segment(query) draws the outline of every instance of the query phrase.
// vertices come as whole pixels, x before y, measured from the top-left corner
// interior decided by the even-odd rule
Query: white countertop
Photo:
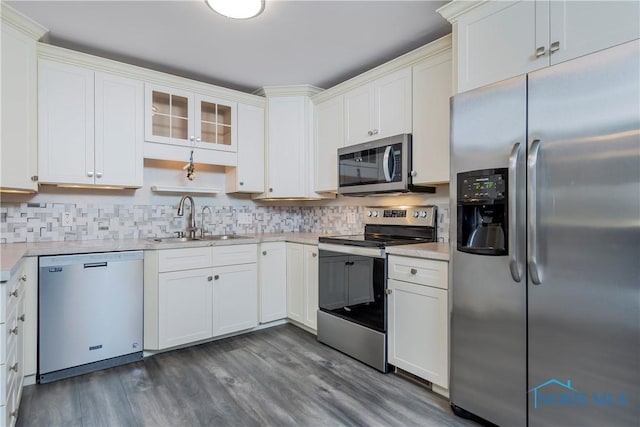
[[[13,243],[0,245],[0,281],[6,281],[15,273],[21,259],[28,256],[40,256],[119,251],[136,250],[152,250],[210,246],[220,246],[278,241],[317,245],[319,236],[323,233],[306,233],[288,232],[281,233],[247,234],[245,239],[221,240],[200,240],[185,242],[152,242],[153,238],[147,239],[103,240],[71,241],[41,242],[35,243]]]
[[[317,245],[319,237],[326,234],[320,233],[285,232],[281,233],[247,234],[245,239],[223,240],[205,240],[185,242],[155,242],[150,239],[104,240],[70,241],[0,244],[0,281],[6,281],[15,273],[21,259],[28,256],[41,256],[135,250],[153,250],[211,246],[219,246],[280,241]],[[418,244],[394,246],[386,248],[386,253],[390,254],[449,261],[449,243],[424,243]]]
[[[386,253],[388,254],[431,259],[436,260],[449,261],[449,243],[423,243],[417,244],[391,246],[386,248]]]

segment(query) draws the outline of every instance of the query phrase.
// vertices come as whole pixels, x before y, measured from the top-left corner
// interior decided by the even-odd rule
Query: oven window
[[[319,309],[381,332],[385,332],[385,297],[384,293],[385,265],[384,259],[343,254],[320,250],[319,279]]]
[[[340,155],[339,160],[339,185],[343,187],[359,185],[375,184],[391,182],[401,182],[403,177],[402,164],[402,143],[401,143]]]

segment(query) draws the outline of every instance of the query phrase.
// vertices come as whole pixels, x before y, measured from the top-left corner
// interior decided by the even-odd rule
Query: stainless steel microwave
[[[353,196],[362,196],[370,194],[420,192],[435,193],[435,187],[414,186],[412,180],[414,174],[412,167],[412,138],[410,134],[400,134],[394,136],[338,149],[338,193]]]

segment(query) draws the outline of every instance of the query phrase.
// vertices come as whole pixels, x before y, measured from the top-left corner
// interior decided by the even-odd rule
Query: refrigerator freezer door
[[[636,41],[529,74],[529,156],[533,156],[532,142],[539,141],[537,162],[530,161],[530,185],[536,201],[529,204],[530,236],[536,240],[529,248],[529,259],[538,272],[539,284],[534,283],[530,273],[528,288],[528,349],[529,427],[554,425],[635,426],[640,424],[640,109],[640,43]]]
[[[450,394],[452,404],[497,424],[507,426],[526,425],[526,295],[523,265],[525,228],[526,78],[524,76],[458,95],[452,100],[452,158],[451,191],[457,192],[457,173],[475,170],[509,168],[509,186],[515,181],[509,200],[508,237],[509,245],[507,254],[499,256],[481,255],[462,252],[456,249],[457,229],[452,226],[452,286],[451,375]],[[458,223],[456,196],[451,207],[453,225]],[[513,279],[520,276],[520,283]]]

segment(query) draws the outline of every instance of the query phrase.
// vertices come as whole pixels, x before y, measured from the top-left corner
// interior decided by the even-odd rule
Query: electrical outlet
[[[237,221],[238,225],[251,225],[252,223],[252,214],[250,213],[238,213]]]
[[[353,212],[351,212],[347,214],[347,222],[350,224],[355,224],[356,222],[356,214]]]
[[[63,212],[61,219],[62,226],[65,227],[71,227],[72,225],[72,217],[70,212]]]

